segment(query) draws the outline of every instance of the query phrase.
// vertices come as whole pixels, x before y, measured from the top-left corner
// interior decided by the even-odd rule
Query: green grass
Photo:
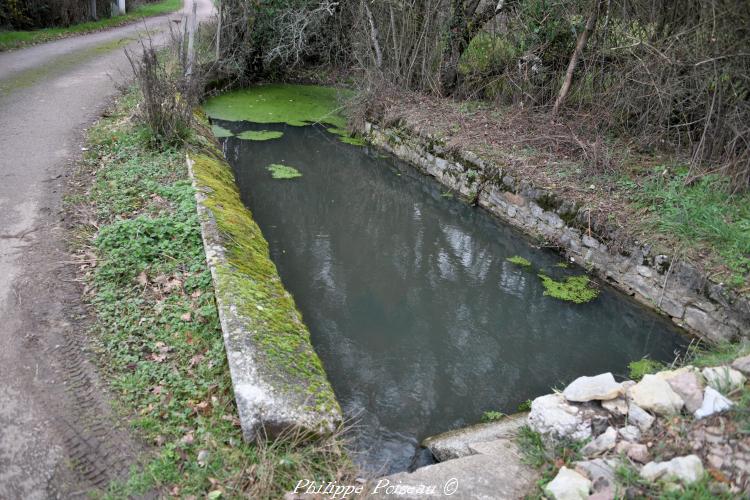
[[[524,425],[518,430],[517,443],[522,454],[524,462],[540,471],[541,477],[537,483],[538,491],[526,498],[545,498],[542,492],[545,485],[554,479],[560,467],[564,465],[569,468],[574,468],[573,463],[583,458],[580,452],[585,443],[584,441],[563,440],[555,443],[554,446],[546,446],[541,434]]]
[[[727,268],[726,283],[733,286],[743,286],[750,272],[750,194],[729,194],[725,179],[715,175],[706,176],[690,184],[686,184],[688,177],[687,169],[682,169],[672,176],[653,175],[640,186],[632,182],[624,183],[639,206],[648,212],[648,227],[676,238],[679,247],[696,249],[707,248],[716,253]],[[663,171],[665,167],[658,167],[659,172]]]
[[[142,5],[125,15],[77,24],[67,27],[50,28],[26,31],[0,31],[0,51],[8,50],[61,38],[92,32],[129,23],[144,17],[151,17],[175,11],[182,7],[182,0],[165,0],[155,3]]]
[[[667,368],[664,363],[654,360],[646,358],[642,358],[642,359],[630,362],[628,365],[629,371],[629,377],[634,381],[639,381],[647,374],[654,374]]]
[[[499,421],[506,417],[504,413],[497,411],[486,411],[482,414],[481,421],[483,423],[487,423]]]
[[[236,410],[210,274],[205,259],[193,189],[188,179],[183,148],[157,149],[149,131],[128,119],[139,99],[131,92],[111,115],[90,128],[88,146],[80,174],[89,188],[66,199],[88,217],[77,229],[79,249],[95,253],[98,262],[85,279],[95,319],[91,334],[103,371],[114,392],[116,407],[149,448],[128,480],[110,485],[105,498],[140,497],[150,492],[168,496],[279,498],[301,478],[330,480],[351,467],[337,436],[306,444],[294,434],[257,445],[244,443]]]

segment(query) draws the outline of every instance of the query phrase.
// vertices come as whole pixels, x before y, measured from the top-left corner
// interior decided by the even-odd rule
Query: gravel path
[[[127,473],[139,447],[113,417],[107,397],[87,356],[85,333],[87,313],[81,301],[81,289],[74,280],[75,270],[65,244],[67,225],[61,206],[67,178],[80,155],[83,133],[117,92],[117,84],[127,81],[131,70],[122,48],[133,45],[139,34],[147,28],[158,42],[171,21],[182,19],[182,12],[131,25],[0,54],[0,242],[0,498],[85,498],[89,491]],[[212,10],[211,0],[198,0],[200,18],[208,17]]]

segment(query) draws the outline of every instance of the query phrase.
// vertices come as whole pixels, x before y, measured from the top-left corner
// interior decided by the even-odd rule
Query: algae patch
[[[349,91],[328,87],[305,85],[280,85],[262,85],[222,94],[208,100],[202,107],[210,117],[228,121],[248,121],[258,123],[284,123],[294,126],[303,126],[315,123],[321,123],[329,125],[336,129],[343,130],[346,126],[346,119],[339,112],[340,106],[338,98],[349,94]]]
[[[231,137],[234,135],[232,132],[225,128],[218,125],[212,124],[211,127],[212,132],[215,137],[220,138],[224,138]]]
[[[598,297],[599,291],[591,287],[589,277],[584,275],[567,277],[562,281],[557,281],[546,275],[541,273],[537,275],[541,278],[545,290],[544,294],[561,300],[569,301],[580,304],[588,302]]]
[[[283,137],[283,132],[277,131],[264,130],[258,131],[253,130],[249,130],[241,133],[236,136],[240,139],[255,141],[263,141],[277,139]]]
[[[291,179],[303,176],[297,169],[293,167],[280,164],[272,164],[267,167],[267,170],[271,172],[272,178],[277,179]]]
[[[531,262],[528,260],[520,256],[514,256],[506,258],[507,261],[520,266],[525,267],[531,267]]]

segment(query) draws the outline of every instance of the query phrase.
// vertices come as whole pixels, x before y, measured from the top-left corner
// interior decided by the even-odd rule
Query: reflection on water
[[[445,196],[443,187],[395,159],[366,148],[344,144],[318,127],[262,126],[285,131],[282,139],[257,143],[230,138],[224,145],[245,201],[269,241],[273,259],[310,328],[313,341],[346,414],[359,419],[355,437],[361,463],[371,469],[402,470],[409,466],[421,438],[478,421],[485,410],[514,412],[519,403],[563,385],[579,375],[609,371],[625,375],[627,362],[645,355],[669,361],[683,340],[670,323],[605,286],[596,301],[578,306],[547,297],[536,274],[540,268],[555,277],[583,272],[554,267],[561,257],[552,252],[533,248],[525,238],[480,210]],[[265,167],[272,162],[295,166],[304,176],[293,180],[273,180]],[[517,254],[533,262],[533,270],[526,270],[505,260]],[[258,127],[248,123],[219,123],[235,131]]]

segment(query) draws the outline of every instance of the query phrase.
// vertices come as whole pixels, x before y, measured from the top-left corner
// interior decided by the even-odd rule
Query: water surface
[[[536,273],[541,269],[558,278],[584,271],[555,267],[562,259],[552,251],[534,248],[524,236],[480,210],[448,196],[444,187],[400,161],[374,149],[344,144],[321,128],[218,121],[220,125],[236,133],[246,130],[280,130],[285,134],[279,139],[259,142],[227,138],[223,147],[235,171],[242,196],[264,233],[285,286],[292,293],[310,329],[313,342],[346,415],[359,418],[355,436],[359,462],[371,470],[394,471],[408,468],[423,437],[477,422],[487,410],[511,413],[524,401],[563,386],[579,375],[606,372],[625,375],[627,362],[645,356],[668,361],[685,341],[669,322],[604,284],[596,300],[578,305],[547,297]],[[274,180],[266,167],[272,163],[294,166],[303,176],[292,180]],[[505,260],[517,254],[533,262],[530,270]]]

